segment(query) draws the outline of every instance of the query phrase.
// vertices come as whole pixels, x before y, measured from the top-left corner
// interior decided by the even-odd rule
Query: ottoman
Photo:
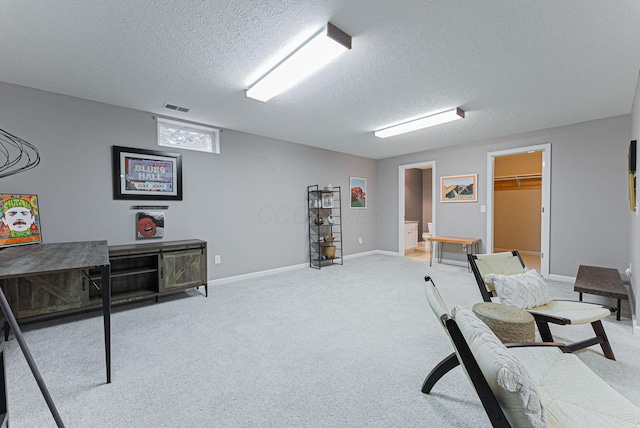
[[[475,315],[489,327],[503,343],[510,343],[535,342],[535,324],[534,317],[526,311],[507,305],[489,302],[482,302],[474,305],[472,309]]]

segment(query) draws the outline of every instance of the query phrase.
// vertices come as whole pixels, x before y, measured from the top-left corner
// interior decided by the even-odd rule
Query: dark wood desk
[[[6,248],[0,251],[0,280],[76,270],[86,271],[90,269],[97,269],[101,272],[106,365],[107,383],[111,382],[110,322],[111,306],[110,264],[107,241],[89,241],[85,242],[57,243],[38,244]],[[14,334],[52,414],[58,426],[63,427],[63,423],[26,343],[4,293],[0,287],[0,306],[8,323]],[[6,404],[6,392],[2,384],[0,400]]]
[[[628,299],[628,294],[617,269],[611,268],[597,267],[584,265],[580,265],[574,286],[574,291],[579,292],[579,300],[582,301],[582,294],[585,293],[609,297],[617,299],[617,310],[616,319],[620,321],[621,303],[621,299]]]
[[[479,251],[479,245],[481,241],[480,239],[476,238],[448,237],[449,236],[433,236],[427,238],[430,242],[430,266],[432,266],[433,252],[434,242],[445,243],[451,243],[455,244],[466,245],[467,253],[467,257],[472,251],[477,254]],[[442,256],[442,245],[439,245],[439,257],[438,261],[441,262]],[[470,265],[469,267],[468,256],[467,261],[468,270],[470,271]]]

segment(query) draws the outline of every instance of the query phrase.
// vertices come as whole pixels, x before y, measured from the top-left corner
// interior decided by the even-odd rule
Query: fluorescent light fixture
[[[329,22],[324,28],[309,39],[246,90],[246,96],[264,102],[292,87],[347,50],[351,49],[351,37]]]
[[[375,137],[385,138],[421,129],[464,118],[465,116],[465,112],[459,108],[457,108],[428,116],[380,130],[374,132]]]

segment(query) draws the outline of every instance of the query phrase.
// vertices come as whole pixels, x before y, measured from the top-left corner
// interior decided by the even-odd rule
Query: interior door
[[[515,249],[520,251],[528,267],[536,268],[545,278],[549,275],[549,258],[550,174],[551,144],[539,145],[488,153],[487,212],[487,252],[492,252]]]

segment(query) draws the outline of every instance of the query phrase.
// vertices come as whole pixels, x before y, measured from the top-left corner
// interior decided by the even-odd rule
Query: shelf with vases
[[[307,186],[307,195],[309,242],[309,266],[318,269],[322,267],[334,264],[343,264],[341,208],[342,199],[340,186],[333,187],[327,186],[321,188],[317,185]],[[334,237],[327,241],[326,237]]]

